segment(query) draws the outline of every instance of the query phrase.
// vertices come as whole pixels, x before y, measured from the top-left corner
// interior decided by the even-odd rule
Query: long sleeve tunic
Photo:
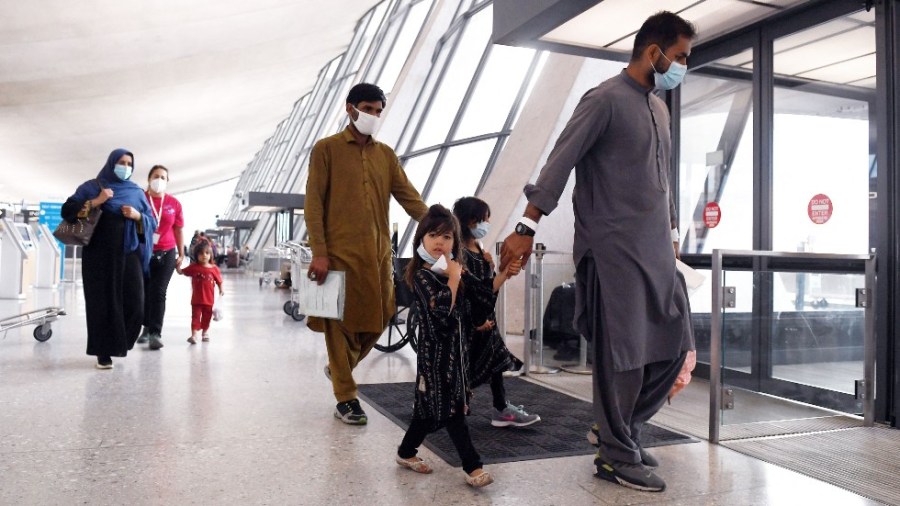
[[[457,293],[457,303],[451,307],[452,296],[446,277],[425,269],[421,269],[415,274],[413,290],[416,295],[415,303],[420,322],[418,339],[417,372],[413,418],[430,422],[430,430],[436,430],[444,425],[446,421],[457,413],[464,413],[468,387],[466,363],[468,336],[470,325],[467,305],[461,302],[463,293]]]
[[[468,364],[471,388],[488,382],[495,373],[509,370],[513,363],[512,357],[502,338],[496,325],[485,331],[473,330],[489,320],[496,322],[495,307],[497,297],[493,290],[494,271],[482,252],[475,252],[465,249],[466,270],[468,275],[465,279],[465,300],[468,305],[472,330],[470,335]]]
[[[383,332],[396,310],[392,272],[389,216],[389,207],[391,195],[397,200],[410,217],[418,221],[428,211],[418,192],[408,179],[393,149],[373,139],[361,147],[347,128],[340,133],[317,141],[311,153],[305,200],[304,216],[309,235],[309,243],[314,256],[327,256],[331,270],[345,271],[346,294],[343,324],[350,332]],[[321,320],[310,317],[309,327],[322,332]]]
[[[555,208],[573,167],[576,173],[573,201],[575,224],[573,251],[576,266],[586,255],[594,258],[601,291],[603,345],[612,352],[616,371],[632,370],[653,362],[674,359],[693,346],[690,311],[683,279],[676,271],[670,231],[675,220],[671,204],[668,178],[671,154],[670,117],[664,102],[631,78],[624,72],[604,82],[584,95],[556,143],[536,183],[525,188],[527,200],[548,215]],[[586,308],[595,306],[580,289],[576,301],[576,327],[589,339]]]

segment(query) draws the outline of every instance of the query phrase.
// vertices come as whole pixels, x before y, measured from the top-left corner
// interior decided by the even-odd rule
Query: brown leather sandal
[[[418,457],[411,461],[397,456],[395,459],[398,464],[403,467],[407,468],[415,472],[422,474],[431,474],[433,471],[424,460]]]

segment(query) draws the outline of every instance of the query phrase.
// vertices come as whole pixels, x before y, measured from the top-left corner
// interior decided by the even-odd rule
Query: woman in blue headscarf
[[[144,301],[144,279],[148,272],[156,223],[142,188],[130,180],[134,165],[134,154],[124,149],[117,149],[112,152],[97,177],[80,185],[72,196],[68,198],[61,211],[62,218],[73,223],[79,214],[99,205],[103,210],[89,244],[83,248],[82,273],[88,334],[86,354],[97,356],[97,369],[112,369],[112,356],[124,357],[134,345],[142,326]]]

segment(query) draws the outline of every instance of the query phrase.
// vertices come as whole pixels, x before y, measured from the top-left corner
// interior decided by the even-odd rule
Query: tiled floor
[[[371,408],[368,427],[345,426],[332,417],[333,399],[322,369],[326,361],[322,338],[282,312],[287,293],[259,285],[257,276],[227,274],[224,321],[212,323],[210,344],[187,345],[189,318],[189,284],[185,278],[172,280],[163,350],[151,351],[140,345],[110,371],[95,370],[93,357],[86,356],[82,292],[77,285],[65,284],[58,291],[33,290],[25,302],[0,301],[0,319],[36,307],[60,304],[70,313],[54,325],[54,336],[44,344],[33,340],[31,326],[0,336],[0,504],[474,504],[557,505],[606,504],[759,504],[875,504],[866,499],[830,485],[705,442],[654,448],[668,490],[657,494],[632,491],[592,477],[592,457],[576,457],[493,465],[496,483],[478,492],[465,486],[461,472],[423,450],[436,469],[433,475],[416,475],[393,464],[393,456],[403,432]],[[413,381],[416,361],[408,347],[394,354],[373,353],[356,372],[358,382]]]

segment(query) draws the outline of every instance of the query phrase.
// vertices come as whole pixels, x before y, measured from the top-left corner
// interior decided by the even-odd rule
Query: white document
[[[704,284],[706,277],[702,274],[689,266],[678,259],[676,259],[676,267],[679,272],[681,272],[684,277],[688,291],[692,293],[698,289]]]
[[[342,320],[343,316],[345,299],[345,272],[329,270],[325,282],[321,285],[305,276],[300,276],[299,301],[298,311],[303,315]]]

